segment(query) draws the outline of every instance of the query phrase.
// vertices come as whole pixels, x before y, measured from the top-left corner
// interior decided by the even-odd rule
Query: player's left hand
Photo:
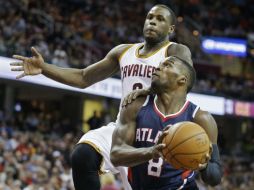
[[[212,143],[210,143],[209,148],[209,153],[207,153],[205,158],[204,159],[204,163],[199,164],[198,170],[202,170],[206,168],[211,157],[212,151],[213,150],[212,147]]]
[[[148,89],[138,89],[140,90],[135,90],[129,94],[125,97],[122,103],[122,107],[124,107],[128,105],[129,104],[138,97],[141,96],[146,96],[150,94],[150,90]]]

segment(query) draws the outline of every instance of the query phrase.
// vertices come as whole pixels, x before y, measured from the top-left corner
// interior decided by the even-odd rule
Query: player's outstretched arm
[[[113,75],[119,70],[119,66],[118,59],[123,51],[131,46],[125,43],[124,45],[120,45],[112,49],[105,57],[105,58],[98,62],[93,64],[88,67],[84,69],[61,68],[54,65],[45,63],[43,58],[41,54],[33,47],[31,49],[33,56],[29,58],[30,57],[25,57],[17,55],[12,56],[20,61],[14,62],[9,65],[13,66],[11,71],[22,71],[24,72],[16,77],[18,79],[28,75],[33,75],[42,74],[56,81],[72,86],[81,88],[85,88],[93,84]]]
[[[113,134],[112,140],[112,144],[110,158],[114,166],[124,166],[131,167],[145,162],[151,159],[155,158],[159,158],[161,155],[161,151],[165,146],[164,144],[160,144],[163,138],[162,134],[158,142],[155,146],[147,148],[138,148],[132,147],[135,139],[136,127],[136,116],[140,108],[143,104],[146,98],[142,97],[139,97],[132,103],[122,109],[120,116],[120,121],[117,122],[117,126]]]
[[[194,119],[194,121],[204,128],[208,135],[212,143],[212,152],[210,157],[211,157],[209,161],[204,169],[200,170],[202,179],[204,182],[212,186],[215,186],[219,184],[223,175],[222,167],[220,157],[219,150],[217,144],[218,131],[216,122],[215,121],[211,114],[205,111],[199,110],[196,115]]]

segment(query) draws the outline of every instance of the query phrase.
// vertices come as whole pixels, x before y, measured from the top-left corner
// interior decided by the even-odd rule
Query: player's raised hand
[[[44,60],[40,53],[33,47],[31,48],[32,54],[33,56],[29,58],[30,57],[26,57],[18,55],[15,55],[12,57],[21,61],[10,63],[11,67],[12,65],[11,71],[23,71],[23,73],[15,77],[18,79],[28,75],[37,75],[42,73],[42,67],[44,63]]]

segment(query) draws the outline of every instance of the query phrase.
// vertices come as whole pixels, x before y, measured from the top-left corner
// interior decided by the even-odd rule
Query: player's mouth
[[[150,33],[155,33],[156,31],[152,29],[147,29],[147,32]]]
[[[148,33],[156,33],[156,30],[152,28],[147,28],[146,31]]]

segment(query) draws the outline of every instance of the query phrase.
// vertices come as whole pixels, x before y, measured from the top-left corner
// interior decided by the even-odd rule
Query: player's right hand
[[[42,67],[44,63],[44,60],[40,53],[33,47],[31,49],[33,56],[34,57],[24,57],[19,55],[15,55],[12,57],[21,61],[17,62],[10,63],[11,67],[12,65],[11,71],[23,71],[23,73],[17,76],[16,75],[16,79],[19,79],[25,76],[30,75],[37,75],[42,73]]]
[[[163,157],[162,151],[165,147],[166,145],[162,143],[158,144],[156,144],[152,147],[151,148],[152,159],[156,159],[162,157]]]

